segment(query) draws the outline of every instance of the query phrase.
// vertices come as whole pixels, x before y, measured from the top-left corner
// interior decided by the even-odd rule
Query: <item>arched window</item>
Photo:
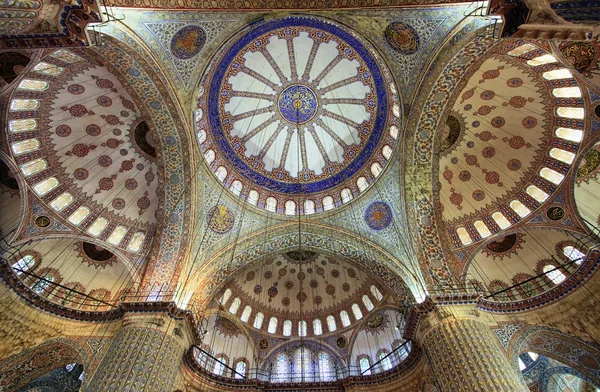
[[[326,352],[322,351],[319,354],[319,372],[321,381],[332,381],[334,376],[331,369],[331,363],[329,355]]]
[[[225,365],[227,365],[227,359],[224,355],[220,355],[216,357],[217,360],[215,361],[214,374],[219,375],[219,376],[223,375],[225,369]]]
[[[235,370],[236,371],[235,378],[237,379],[243,379],[246,374],[246,362],[244,361],[240,361],[236,363]]]
[[[132,238],[127,248],[129,250],[134,252],[138,252],[140,249],[145,239],[145,234],[142,232],[136,232],[132,237]]]
[[[313,369],[311,358],[311,351],[307,348],[302,346],[296,349],[295,356],[294,369],[295,377],[299,378],[301,379],[296,381],[304,380],[302,381],[313,381],[314,374]]]
[[[79,208],[70,215],[68,219],[69,221],[70,222],[76,226],[80,224],[89,214],[90,212],[89,208],[88,208],[84,206],[80,206]]]
[[[204,157],[207,163],[208,164],[210,165],[215,159],[215,154],[214,150],[210,149],[204,153]]]
[[[264,320],[264,316],[262,312],[260,312],[256,314],[253,325],[254,328],[259,329],[261,328]]]
[[[322,334],[322,324],[320,319],[314,319],[313,322],[313,331],[314,335],[318,335],[317,336]]]
[[[349,188],[345,188],[340,192],[340,196],[341,198],[343,203],[346,203],[352,200],[353,196],[351,191]]]
[[[233,292],[229,289],[226,289],[222,296],[220,300],[220,302],[222,305],[226,304],[230,297],[231,297],[232,293]]]
[[[378,162],[374,162],[371,166],[371,173],[372,173],[374,177],[378,177],[381,173],[383,169],[382,168],[382,167]]]
[[[400,117],[400,108],[398,104],[394,104],[392,108],[393,115],[398,118]]]
[[[50,177],[34,185],[34,189],[36,193],[40,196],[44,196],[45,195],[54,189],[59,185],[59,180],[54,177]]]
[[[110,244],[117,246],[119,245],[125,236],[127,234],[128,230],[125,226],[117,226],[113,231],[107,240]]]
[[[259,195],[257,191],[256,190],[252,190],[248,193],[247,202],[252,205],[256,205],[258,201],[259,197]]]
[[[566,276],[559,270],[554,268],[556,268],[556,267],[550,264],[544,266],[542,270],[545,274],[553,283],[558,285],[566,279]]]
[[[333,197],[329,196],[325,196],[322,201],[323,207],[323,208],[325,211],[333,209],[335,206],[334,202]]]
[[[307,330],[307,326],[306,321],[302,320],[298,322],[298,332],[299,336],[303,337],[306,336]]]
[[[313,200],[306,199],[304,203],[304,213],[307,214],[311,214],[315,213],[315,204]]]
[[[549,168],[545,167],[539,171],[540,176],[553,183],[557,185],[561,183],[564,177],[565,176]]]
[[[240,320],[245,323],[247,322],[251,314],[252,310],[252,309],[248,304],[244,309],[241,316],[240,315]]]
[[[381,350],[378,355],[378,360],[380,364],[384,371],[390,370],[392,368],[392,364],[391,363],[390,358],[388,355],[389,353],[385,350]]]
[[[384,145],[382,151],[383,156],[387,159],[389,160],[391,156],[392,152],[392,148],[388,145]]]
[[[564,79],[568,78],[572,78],[573,76],[569,70],[565,68],[560,68],[562,69],[558,69],[544,72],[542,75],[542,77],[548,80]]]
[[[359,359],[359,363],[360,369],[362,375],[370,375],[371,373],[371,371],[370,366],[371,366],[369,358],[364,356]]]
[[[94,222],[88,229],[87,231],[90,235],[95,236],[99,236],[108,224],[108,220],[102,217],[98,217]]]
[[[48,273],[43,274],[40,279],[37,280],[31,287],[34,292],[41,295],[42,293],[47,292],[49,288],[51,283],[55,283],[57,281],[57,277],[51,272],[46,272]]]
[[[463,227],[459,227],[456,231],[462,244],[464,245],[468,245],[472,243],[472,240],[469,234],[465,228]]]
[[[565,163],[570,164],[572,163],[575,157],[575,154],[571,152],[566,151],[562,149],[554,148],[553,148],[549,151],[549,155],[554,158],[560,161]]]
[[[203,129],[198,132],[197,136],[199,144],[202,144],[205,140],[206,142],[206,131]]]
[[[371,284],[370,290],[374,297],[379,301],[380,301],[383,299],[383,295],[382,294],[376,286],[372,285]]]
[[[33,255],[26,255],[21,258],[15,263],[11,266],[17,275],[21,275],[24,272],[31,270],[35,264],[36,261]]]
[[[580,265],[583,261],[584,260],[586,255],[578,249],[570,245],[563,247],[563,253],[566,257],[572,261],[575,261],[575,264]]]
[[[18,155],[28,153],[39,149],[41,143],[36,139],[28,139],[12,143],[11,147],[14,155]]]
[[[330,332],[334,332],[337,328],[336,323],[334,316],[330,315],[326,318],[328,328]]]
[[[564,118],[579,119],[584,119],[585,115],[585,112],[583,108],[567,107],[558,107],[556,110],[557,115]]]
[[[531,210],[518,200],[514,200],[509,203],[510,208],[514,210],[521,218],[525,217],[531,213]]]
[[[371,300],[367,295],[363,295],[362,298],[363,304],[364,302],[365,308],[369,311],[371,311],[374,307],[374,306]]]
[[[398,137],[399,130],[397,126],[393,125],[391,125],[389,130],[390,132],[390,136],[394,139],[396,140]]]
[[[479,220],[474,222],[474,226],[482,238],[490,237],[491,233],[490,231],[483,221]]]
[[[196,121],[200,121],[202,119],[203,115],[203,110],[201,108],[197,108],[196,111]]]
[[[362,312],[358,304],[354,303],[351,308],[353,313],[356,320],[360,320],[363,316]]]
[[[48,83],[44,81],[27,79],[23,79],[19,84],[17,88],[22,90],[41,91],[45,90],[49,87]]]
[[[64,68],[63,68],[59,66],[43,62],[40,62],[32,69],[36,72],[52,76],[57,76],[64,72]]]
[[[236,297],[233,301],[229,309],[229,312],[234,315],[236,314],[241,304],[241,299]]]
[[[348,317],[348,312],[344,310],[343,309],[340,313],[340,317],[343,327],[348,327],[351,323],[349,316]]]
[[[583,131],[574,129],[560,127],[556,129],[555,134],[556,136],[561,138],[567,140],[580,143],[583,137]]]
[[[215,172],[215,174],[220,181],[224,181],[227,176],[228,173],[226,168],[222,166],[219,166]]]
[[[369,185],[367,179],[364,177],[359,177],[357,180],[357,186],[360,192],[362,192],[367,189]]]
[[[527,61],[527,64],[533,67],[534,67],[546,64],[557,62],[556,58],[553,56],[549,54],[544,54],[546,55],[539,56]]]
[[[289,336],[291,335],[292,323],[290,320],[285,320],[283,324],[283,335],[285,336]]]
[[[39,100],[33,99],[14,99],[11,101],[10,110],[13,111],[31,111],[36,110],[39,106]]]
[[[276,333],[278,321],[276,317],[271,317],[269,321],[267,332],[271,334],[275,334]]]
[[[290,369],[288,357],[285,353],[281,353],[276,356],[275,373],[274,379],[278,382],[284,382],[289,380]]]
[[[555,97],[560,98],[580,98],[582,97],[582,93],[580,88],[578,87],[561,87],[557,88],[553,88],[552,93]]]
[[[13,120],[9,121],[9,131],[14,133],[18,132],[31,131],[36,129],[38,124],[36,119],[20,119],[16,120]]]
[[[285,214],[288,215],[295,215],[296,213],[296,204],[295,202],[291,200],[287,200],[285,203]]]
[[[275,212],[277,208],[277,200],[273,197],[268,197],[266,200],[265,209],[272,212]]]
[[[243,187],[242,183],[238,180],[234,180],[231,185],[230,188],[231,191],[236,195],[240,195],[241,191],[242,191]]]
[[[40,172],[44,170],[48,167],[47,161],[41,158],[30,161],[20,166],[21,169],[24,175],[27,177]]]
[[[74,199],[74,198],[70,193],[66,192],[60,195],[51,202],[50,205],[55,211],[59,212],[61,211],[69,205]]]
[[[528,194],[540,203],[543,203],[549,196],[548,194],[536,186],[534,185],[529,185],[526,189],[527,194]]]
[[[501,229],[505,229],[511,226],[511,224],[505,216],[500,212],[494,212],[492,215],[492,219],[496,222]]]

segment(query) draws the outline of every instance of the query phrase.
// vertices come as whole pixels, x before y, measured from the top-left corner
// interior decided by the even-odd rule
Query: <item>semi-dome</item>
[[[234,193],[251,204],[270,211],[289,215],[314,213],[329,210],[348,202],[369,188],[384,169],[393,151],[398,135],[400,111],[395,89],[388,70],[371,47],[353,33],[331,22],[315,18],[295,16],[263,22],[243,32],[228,46],[221,51],[204,77],[196,115],[198,143],[206,162],[219,180]]]

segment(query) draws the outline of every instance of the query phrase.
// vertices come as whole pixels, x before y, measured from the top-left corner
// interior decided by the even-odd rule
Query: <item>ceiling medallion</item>
[[[315,257],[317,254],[316,252],[307,250],[292,250],[294,251],[290,251],[285,254],[289,260],[289,261],[294,262],[303,262],[312,261]]]
[[[45,228],[45,227],[49,226],[50,222],[50,218],[46,216],[38,216],[35,220],[36,227],[37,226],[41,228]]]
[[[548,208],[547,213],[546,211],[547,217],[551,220],[556,221],[560,220],[565,216],[565,212],[564,209],[558,206],[555,206]]]
[[[393,148],[397,134],[392,135],[387,128],[393,126],[397,130],[399,123],[398,99],[391,88],[392,80],[389,71],[379,64],[374,51],[353,34],[332,22],[310,17],[293,16],[264,22],[253,26],[242,34],[218,55],[210,71],[204,76],[196,118],[200,148],[211,169],[227,188],[243,199],[273,212],[283,212],[283,204],[290,200],[298,204],[295,213],[304,213],[305,208],[313,213],[325,210],[325,196],[333,197],[335,205],[341,205],[340,193],[344,187],[353,196],[357,196],[367,188],[358,189],[356,180],[361,176],[368,187],[376,180],[370,168],[376,161],[379,166],[377,176],[390,158],[383,155],[383,147]],[[274,197],[277,201],[276,207],[267,207],[267,197]],[[310,207],[305,207],[304,200],[311,200]]]

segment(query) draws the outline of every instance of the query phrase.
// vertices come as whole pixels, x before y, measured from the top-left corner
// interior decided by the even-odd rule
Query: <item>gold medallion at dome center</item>
[[[296,109],[301,109],[303,107],[303,103],[302,100],[298,99],[295,99],[293,102],[293,107]]]

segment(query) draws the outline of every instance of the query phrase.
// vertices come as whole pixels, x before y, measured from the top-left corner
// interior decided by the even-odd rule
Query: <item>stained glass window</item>
[[[140,249],[143,243],[145,238],[145,234],[142,232],[136,232],[132,237],[132,238],[127,248],[129,250],[134,252],[138,252]]]
[[[50,205],[55,211],[59,212],[61,211],[71,203],[74,199],[74,198],[70,193],[66,192],[59,196],[50,203]]]
[[[509,205],[511,209],[513,209],[520,217],[524,217],[530,214],[531,210],[518,200],[512,200]]]
[[[82,61],[82,58],[65,49],[60,49],[56,51],[55,51],[51,56],[59,59],[65,62],[69,63],[73,63],[77,62]]]
[[[463,227],[461,227],[456,230],[457,234],[458,235],[460,240],[463,245],[468,245],[472,243],[472,240],[466,229]]]
[[[566,118],[579,119],[583,119],[584,117],[584,109],[582,108],[566,107],[560,107],[556,109],[556,111],[558,116]]]
[[[269,321],[269,323],[267,331],[268,333],[272,334],[276,333],[278,321],[276,317],[271,317]]]
[[[343,309],[340,313],[340,317],[343,327],[348,327],[351,323],[349,316],[348,317],[348,312],[344,310]]]
[[[88,208],[84,206],[80,206],[79,208],[70,215],[68,219],[71,223],[75,225],[79,225],[89,214],[90,212],[89,208]]]
[[[241,304],[241,299],[236,297],[233,301],[229,309],[229,311],[230,313],[235,315],[237,312]]]
[[[108,220],[106,218],[100,217],[95,220],[93,224],[89,227],[87,231],[90,235],[95,236],[99,236],[108,224]]]
[[[581,98],[582,96],[581,89],[578,87],[559,87],[561,88],[556,88],[552,90],[552,93],[555,97],[560,98]]]
[[[313,331],[314,335],[321,335],[322,333],[322,324],[320,319],[314,319],[313,322]]]
[[[27,139],[29,140],[24,140],[12,143],[11,145],[14,155],[18,155],[31,152],[39,149],[41,143],[36,139]]]
[[[537,201],[541,203],[543,203],[549,196],[548,194],[536,186],[534,185],[529,185],[526,189],[527,194],[531,196]]]
[[[30,161],[20,166],[21,169],[23,173],[26,177],[30,176],[46,169],[48,165],[46,161],[46,160],[40,158],[32,161]]]
[[[312,381],[314,374],[312,367],[311,354],[310,350],[304,347],[299,347],[301,348],[296,349],[295,355],[294,370],[294,376],[299,379],[293,381]]]
[[[372,310],[374,307],[374,306],[371,300],[367,295],[363,295],[362,298],[362,300],[365,306],[368,311]]]
[[[380,301],[383,299],[383,295],[382,294],[376,286],[372,285],[371,284],[370,290],[374,297],[379,301]]]
[[[217,361],[215,361],[214,373],[217,375],[223,375],[224,369],[225,371],[225,366],[227,363],[227,359],[223,356],[222,355],[216,357]]]
[[[505,229],[512,225],[511,224],[509,220],[500,212],[496,212],[492,214],[492,218],[498,225],[501,229]]]
[[[12,267],[17,275],[21,275],[23,271],[28,271],[34,266],[35,262],[35,258],[31,255],[25,255],[12,265]],[[19,270],[21,271],[17,271],[17,269]]]
[[[490,237],[491,233],[490,231],[483,221],[479,220],[474,222],[474,226],[482,238]]]
[[[549,264],[544,266],[542,270],[549,279],[555,284],[559,284],[564,281],[567,277],[559,270],[554,268],[556,268],[556,267],[552,265]]]
[[[549,168],[543,167],[540,171],[540,176],[557,185],[561,183],[565,176]]]
[[[48,88],[48,83],[44,81],[35,80],[27,79],[23,79],[19,84],[17,88],[25,90],[42,91]]]
[[[341,198],[343,203],[346,203],[352,200],[353,196],[351,191],[349,188],[345,188],[341,190],[340,196]]]
[[[356,320],[358,320],[362,319],[363,315],[361,310],[358,304],[354,303],[351,308]]]
[[[54,189],[59,185],[58,179],[54,177],[50,177],[34,185],[33,187],[35,191],[38,195],[43,196]]]
[[[240,320],[245,323],[247,322],[251,314],[252,310],[252,308],[248,305],[246,305],[240,317]]]
[[[262,326],[264,320],[264,316],[263,313],[260,312],[256,314],[254,321],[253,327],[257,329],[260,329]]]
[[[283,324],[283,335],[285,336],[289,336],[291,335],[292,323],[290,320],[285,320]]]
[[[366,178],[364,177],[359,177],[357,180],[357,186],[360,192],[362,192],[368,188],[369,184]]]
[[[40,62],[32,69],[36,72],[52,76],[57,76],[63,73],[65,68],[55,65],[44,62]]]
[[[330,332],[334,332],[337,328],[336,326],[336,322],[334,316],[330,315],[326,318],[328,328]]]
[[[242,379],[243,377],[246,373],[246,363],[243,361],[239,361],[236,365],[235,369],[236,373],[235,378],[238,379]]]
[[[35,130],[37,127],[37,120],[35,119],[21,119],[17,120],[11,120],[9,123],[9,130],[12,132],[21,132]]]
[[[333,209],[335,206],[333,198],[331,196],[327,196],[322,199],[323,208],[325,211]]]
[[[585,258],[585,254],[578,249],[570,245],[563,247],[563,254],[572,261],[575,261],[575,264],[581,264]]]
[[[542,75],[545,79],[549,80],[564,79],[573,77],[573,76],[569,70],[565,68],[560,68],[562,69],[558,69],[544,72]]]
[[[127,234],[128,230],[126,227],[122,226],[117,226],[113,231],[107,240],[109,243],[116,246],[119,245],[125,236]]]
[[[557,136],[563,139],[576,142],[580,142],[582,139],[583,135],[583,131],[574,129],[560,127],[558,128],[557,128],[555,132],[556,136]]]
[[[325,351],[321,351],[318,356],[319,360],[319,373],[322,381],[333,381],[333,373],[331,368],[331,364],[329,355]]]
[[[10,110],[13,111],[29,111],[36,110],[39,106],[39,100],[33,99],[14,99],[11,101]]]
[[[370,363],[369,359],[365,357],[361,357],[359,361],[360,370],[362,375],[369,375],[371,374]]]
[[[226,304],[230,297],[231,297],[232,293],[233,292],[229,289],[226,289],[221,298],[220,302],[222,305]]]
[[[55,282],[56,279],[54,275],[50,273],[47,273],[42,276],[42,279],[40,279],[31,287],[34,292],[38,294],[41,294],[46,291],[49,287],[51,283]]]
[[[378,359],[383,370],[389,370],[393,367],[392,366],[390,359],[387,352],[385,350],[381,350],[383,351],[380,351]]]
[[[282,382],[288,381],[290,372],[289,368],[289,364],[288,357],[285,353],[279,353],[276,359],[275,374],[275,381]]]

